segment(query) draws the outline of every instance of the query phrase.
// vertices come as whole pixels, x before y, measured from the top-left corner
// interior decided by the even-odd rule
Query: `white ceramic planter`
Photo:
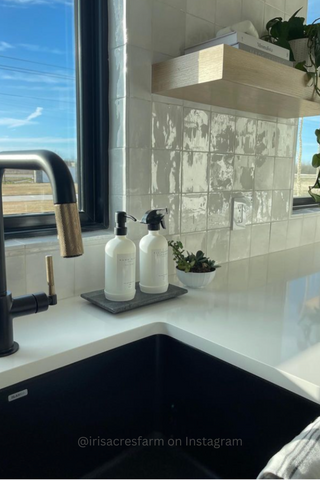
[[[307,65],[310,65],[309,51],[308,48],[308,38],[303,38],[305,39],[301,39],[293,40],[289,42],[294,55],[295,61],[295,65],[298,63],[305,61]]]
[[[182,284],[188,287],[193,288],[202,288],[206,286],[214,279],[216,272],[216,270],[215,270],[211,272],[201,273],[197,273],[189,272],[187,273],[176,268],[176,272],[178,277]]]

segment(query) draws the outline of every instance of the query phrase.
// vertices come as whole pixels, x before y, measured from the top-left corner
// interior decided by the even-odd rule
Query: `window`
[[[294,206],[297,207],[316,206],[317,205],[308,193],[309,187],[314,185],[317,177],[317,170],[311,165],[312,156],[319,151],[314,132],[318,128],[320,127],[320,117],[308,117],[300,119],[298,126],[297,145],[295,166],[294,179]]]
[[[5,0],[0,1],[0,151],[46,149],[54,151],[65,160],[75,181],[81,221],[84,228],[99,228],[107,226],[108,220],[107,196],[108,108],[108,55],[107,2],[102,0]],[[30,233],[52,233],[55,226],[51,190],[51,186],[43,172],[6,170],[3,185],[3,202],[6,236]]]
[[[308,192],[309,187],[314,185],[317,177],[317,171],[312,167],[311,162],[313,154],[317,152],[318,146],[314,132],[315,132],[316,128],[320,128],[320,117],[307,117],[299,120],[298,129],[295,167],[294,178],[294,208],[313,207],[318,205],[311,197]],[[308,12],[307,23],[312,23],[318,16],[318,4],[317,0],[309,0],[308,5]]]

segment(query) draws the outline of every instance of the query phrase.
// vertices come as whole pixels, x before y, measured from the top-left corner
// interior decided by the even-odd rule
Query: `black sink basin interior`
[[[164,335],[156,335],[87,359],[0,391],[1,438],[0,478],[255,478],[271,456],[320,414],[320,406],[200,351]],[[28,388],[28,395],[9,403],[8,396]],[[80,448],[78,439],[87,444]]]

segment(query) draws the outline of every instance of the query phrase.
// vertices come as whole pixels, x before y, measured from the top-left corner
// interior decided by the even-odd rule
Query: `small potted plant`
[[[302,70],[308,75],[307,79],[312,81],[314,88],[314,93],[320,96],[319,80],[318,69],[320,65],[320,23],[316,23],[319,18],[309,25],[305,25],[305,18],[297,16],[301,8],[292,15],[288,21],[283,20],[282,17],[276,17],[268,21],[266,28],[268,33],[262,38],[270,42],[290,50],[291,54],[291,60],[295,62],[295,68]]]
[[[215,277],[216,271],[220,266],[215,264],[215,261],[205,256],[204,252],[199,250],[196,254],[185,252],[183,245],[181,241],[169,241],[168,244],[173,250],[173,258],[176,264],[176,272],[179,279],[185,286],[196,288],[201,288],[209,284],[213,279]]]

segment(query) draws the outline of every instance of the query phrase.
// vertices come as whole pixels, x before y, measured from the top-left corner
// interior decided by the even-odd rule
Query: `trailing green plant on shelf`
[[[308,84],[311,80],[315,94],[320,95],[318,67],[320,67],[320,23],[316,23],[320,18],[317,18],[312,24],[306,25],[304,17],[298,17],[297,14],[301,11],[302,7],[286,21],[280,17],[276,17],[268,21],[266,25],[267,35],[261,37],[265,40],[290,50],[290,59],[296,63],[295,68],[304,71],[307,75]],[[307,58],[301,61],[298,61],[293,41],[302,39],[307,39]]]
[[[187,273],[203,273],[212,272],[218,268],[220,268],[220,265],[216,265],[215,261],[205,256],[204,252],[200,250],[195,254],[187,252],[185,252],[183,245],[181,241],[169,241],[168,244],[173,250],[173,258],[176,264],[178,269]]]
[[[293,40],[305,38],[305,19],[302,17],[297,17],[297,15],[301,9],[301,8],[290,17],[288,21],[284,21],[282,17],[276,17],[268,21],[266,25],[266,29],[268,33],[261,38],[269,42],[290,50],[291,54],[291,60],[294,61],[294,56],[289,42]]]
[[[290,50],[290,59],[296,63],[295,68],[300,70],[306,73],[306,84],[314,87],[314,94],[320,96],[319,75],[318,70],[320,66],[320,23],[316,23],[320,20],[318,17],[312,24],[306,25],[304,17],[298,17],[297,14],[301,11],[301,7],[286,21],[279,17],[275,17],[267,22],[266,27],[268,33],[263,38],[268,41],[282,47]],[[320,189],[320,170],[314,185],[309,187],[309,193],[316,203],[320,203],[320,195],[311,191],[314,189]],[[312,157],[312,164],[314,168],[320,168],[320,154],[318,153]],[[320,128],[315,131],[317,142],[320,146]],[[304,47],[303,46],[299,40],[305,40]]]

